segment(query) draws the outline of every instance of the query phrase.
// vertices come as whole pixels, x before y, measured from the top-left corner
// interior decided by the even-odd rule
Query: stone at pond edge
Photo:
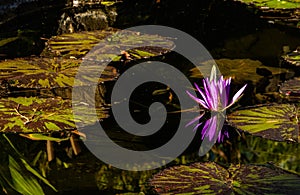
[[[300,142],[298,121],[297,114],[297,110],[295,106],[290,104],[273,104],[271,105],[261,105],[243,108],[243,109],[235,111],[227,116],[229,124],[238,129],[249,133],[255,136],[260,136],[264,138],[279,141],[285,141]]]
[[[268,194],[273,193],[288,194],[300,192],[300,176],[298,175],[289,173],[279,168],[269,165],[235,165],[231,164],[229,168],[227,169],[213,162],[207,162],[203,163],[195,163],[188,166],[186,165],[176,166],[165,169],[154,176],[150,182],[151,185],[158,194],[214,194],[245,194],[249,193],[258,194]]]

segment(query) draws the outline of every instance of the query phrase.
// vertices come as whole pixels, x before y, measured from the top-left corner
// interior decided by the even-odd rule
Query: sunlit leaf
[[[22,172],[21,168],[17,162],[10,156],[9,157],[9,167],[11,174],[12,178],[12,182],[15,190],[22,194],[26,195],[39,194],[44,194],[43,190],[42,189],[37,180],[33,177],[27,174],[22,174]]]
[[[52,137],[48,135],[37,133],[34,133],[30,134],[19,134],[22,136],[32,140],[41,141],[41,140],[46,141],[54,141],[59,142],[69,140],[69,137],[65,138],[60,138]]]
[[[196,163],[189,165],[191,166],[184,165],[172,167],[164,170],[155,175],[150,182],[156,192],[160,194],[275,194],[288,194],[297,192],[300,193],[300,188],[299,184],[300,178],[298,175],[292,174],[273,166],[243,165],[232,165],[227,169],[213,162],[208,162],[206,163]]]
[[[300,8],[300,1],[298,0],[238,0],[244,2],[248,4],[254,4],[259,7],[265,7],[277,9],[285,9]]]
[[[20,169],[23,168],[17,172],[24,174],[24,175],[28,175],[32,174],[30,177],[34,179],[36,178],[32,177],[33,175],[51,188],[55,191],[57,190],[49,183],[49,181],[42,176],[34,169],[30,166],[24,158],[22,154],[18,151],[8,137],[4,134],[2,134],[4,140],[2,138],[1,140],[3,143],[5,139],[6,141],[10,147],[6,148],[6,149],[9,153],[9,154],[14,156],[14,158],[16,158],[19,164],[12,166],[12,168],[16,166],[18,166],[18,169]],[[13,189],[15,189],[14,185],[8,180],[11,180],[6,178],[7,182],[10,184]],[[15,161],[16,160],[12,158],[12,156],[9,156],[9,158],[11,158]],[[19,181],[17,178],[17,182],[21,182],[20,178]],[[10,170],[11,172],[11,167]]]
[[[66,130],[73,130],[76,128],[75,121],[73,117],[72,102],[69,100],[64,100],[60,98],[48,98],[26,97],[19,97],[15,98],[4,98],[0,99],[0,132],[17,132],[26,133],[43,132],[43,133],[55,131]],[[91,112],[91,105],[89,106],[78,104],[79,109],[83,106],[82,110],[83,116],[76,117],[77,125],[83,124],[81,126],[95,124],[93,123],[97,122],[88,117],[92,114]],[[96,107],[97,117],[98,115],[99,119],[108,117],[107,112],[104,108],[100,107]]]
[[[0,40],[0,47],[4,46],[5,45],[18,39],[20,37],[12,37],[8,38]]]
[[[257,12],[260,16],[260,18],[266,19],[268,22],[281,24],[282,25],[290,26],[298,28],[299,26],[299,18],[300,14],[299,12],[300,4],[299,0],[238,0],[257,9]]]
[[[296,66],[296,67],[300,66],[300,49],[298,49],[292,52],[282,56],[283,62],[282,64],[284,65],[286,64],[292,66]]]
[[[275,104],[273,105],[268,105],[253,107],[245,108],[241,110],[238,110],[228,115],[228,120],[231,125],[241,130],[257,136],[261,136],[264,138],[280,141],[288,141],[299,142],[299,129],[297,115],[296,107],[294,105],[286,104]]]

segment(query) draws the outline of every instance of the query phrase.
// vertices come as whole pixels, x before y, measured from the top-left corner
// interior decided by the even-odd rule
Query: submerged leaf
[[[286,172],[286,171],[270,165],[266,166],[250,165],[232,165],[227,169],[213,162],[207,162],[205,163],[195,163],[188,166],[186,165],[176,166],[166,169],[155,175],[150,182],[156,192],[160,194],[270,194],[274,193],[283,194],[300,193],[300,176]]]
[[[299,129],[296,108],[294,105],[286,104],[276,104],[272,105],[269,105],[253,107],[246,108],[242,110],[238,110],[228,115],[228,120],[231,125],[241,130],[257,136],[261,136],[264,138],[280,141],[288,141],[299,142]]]

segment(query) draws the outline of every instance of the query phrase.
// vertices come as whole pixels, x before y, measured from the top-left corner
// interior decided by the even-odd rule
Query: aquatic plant
[[[193,95],[188,91],[186,91],[189,96],[198,103],[204,108],[213,113],[210,119],[206,120],[204,126],[202,130],[202,140],[207,135],[210,141],[211,141],[215,134],[218,133],[218,141],[222,141],[225,135],[228,137],[228,134],[225,130],[223,135],[221,131],[217,132],[218,123],[219,119],[223,115],[225,110],[230,107],[242,97],[242,94],[245,89],[247,85],[244,85],[233,97],[231,101],[229,101],[230,97],[230,92],[231,76],[226,80],[223,76],[217,77],[217,70],[215,66],[213,66],[211,72],[210,78],[204,78],[203,83],[204,91],[200,89],[200,88],[195,82],[195,87],[202,97],[202,99],[198,98]],[[189,122],[186,126],[188,126],[200,120],[205,114],[205,112],[200,115]],[[203,122],[199,122],[194,128],[195,131]]]

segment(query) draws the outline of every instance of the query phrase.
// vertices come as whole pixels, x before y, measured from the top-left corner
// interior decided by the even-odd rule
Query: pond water
[[[18,15],[3,21],[0,40],[1,112],[0,144],[3,149],[0,153],[1,157],[0,182],[4,194],[12,194],[34,188],[36,193],[43,191],[47,194],[80,194],[84,193],[95,194],[156,194],[160,189],[151,185],[150,180],[161,171],[172,166],[187,165],[198,162],[215,162],[224,167],[231,165],[260,165],[275,166],[300,175],[300,154],[298,118],[299,94],[297,85],[293,88],[281,89],[285,93],[280,93],[279,87],[286,81],[299,76],[298,66],[282,63],[281,56],[294,50],[300,45],[299,29],[262,20],[244,5],[219,1],[212,3],[203,0],[200,16],[192,22],[192,18],[196,15],[195,11],[188,12],[191,6],[200,5],[194,2],[183,6],[178,2],[152,2],[152,11],[147,11],[144,6],[151,3],[140,4],[124,1],[115,10],[125,17],[117,19],[112,27],[122,28],[139,24],[168,24],[189,33],[202,42],[215,59],[222,74],[226,77],[232,77],[232,93],[237,92],[244,84],[248,86],[239,102],[227,110],[226,127],[230,136],[220,143],[216,143],[206,155],[199,157],[198,152],[201,142],[201,129],[197,131],[193,140],[183,154],[165,166],[152,170],[136,172],[117,169],[95,157],[84,144],[85,132],[77,132],[72,125],[50,133],[36,134],[38,126],[34,126],[36,112],[40,112],[55,121],[47,111],[53,102],[41,109],[36,105],[32,116],[22,115],[22,105],[27,104],[12,98],[36,96],[52,101],[51,97],[59,98],[55,105],[66,105],[72,95],[67,83],[60,82],[63,87],[42,89],[33,87],[28,79],[20,79],[23,72],[14,68],[23,63],[23,57],[40,54],[44,48],[44,38],[49,38],[64,28],[58,27],[58,19],[62,23],[60,16],[65,12],[71,14],[81,9],[69,7],[58,11],[57,7],[64,7],[64,5],[51,6],[44,9],[51,14],[42,13],[46,18],[41,19],[35,18],[33,22],[27,20],[40,15],[39,11],[28,14],[26,19],[18,19]],[[100,123],[113,141],[124,148],[141,151],[153,149],[172,139],[179,123],[182,111],[176,94],[165,85],[153,82],[146,83],[138,87],[130,97],[130,110],[135,121],[145,125],[150,120],[148,109],[151,103],[158,101],[164,104],[168,113],[166,122],[158,133],[148,137],[136,136],[125,132],[116,122],[110,109],[110,97],[117,73],[121,74],[134,65],[148,60],[146,59],[131,60],[120,68],[118,62],[112,62],[108,71],[108,80],[103,81],[96,98],[99,104],[107,106],[99,111]],[[78,62],[61,61],[72,49],[66,47],[65,53],[52,53],[51,59],[60,61],[48,61],[45,51],[41,60],[30,60],[31,76],[44,69],[53,72],[61,72],[65,75],[71,74]],[[166,52],[150,59],[171,64],[187,76],[192,83],[196,82],[201,84],[203,77],[188,60],[174,52]],[[7,115],[22,117],[24,123],[28,122],[27,129],[13,129],[14,124],[7,125]],[[56,107],[66,112],[53,112],[60,116],[65,116],[72,107],[67,105],[66,107]],[[126,15],[126,5],[129,11],[136,11],[136,15]],[[234,18],[241,12],[242,24]],[[91,40],[98,35],[89,34],[84,36]],[[7,105],[15,105],[9,112],[4,109]],[[53,48],[55,39],[45,47]],[[283,51],[283,46],[289,46],[289,51]],[[44,64],[53,64],[51,68],[45,68]],[[155,12],[161,9],[168,10],[164,13]],[[81,42],[91,44],[78,36]],[[5,34],[5,29],[15,34]],[[89,123],[89,129],[97,126]],[[67,125],[68,118],[62,118]],[[87,48],[83,47],[82,52],[87,52]],[[48,128],[53,124],[47,121]],[[40,63],[40,67],[35,69],[36,65]],[[241,184],[232,183],[236,187]],[[134,52],[129,52],[132,58]],[[49,84],[55,81],[49,79]],[[150,161],[146,166],[152,166]],[[79,30],[78,26],[72,30]],[[60,77],[65,81],[67,77]],[[231,12],[239,10],[236,14]],[[86,123],[90,122],[85,117]],[[70,46],[75,50],[76,46]],[[54,126],[59,128],[61,124]]]

